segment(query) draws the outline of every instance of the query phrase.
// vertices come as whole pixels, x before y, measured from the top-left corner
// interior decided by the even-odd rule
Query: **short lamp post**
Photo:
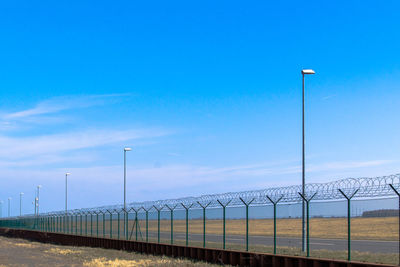
[[[24,194],[22,191],[20,194],[20,216],[22,216],[22,195],[24,195]]]
[[[68,201],[68,176],[72,173],[67,172],[65,175],[65,212],[67,215],[68,207],[68,203],[67,205]]]
[[[124,232],[127,240],[128,238],[128,221],[126,207],[126,153],[127,151],[131,151],[132,149],[128,147],[125,147],[124,150]]]
[[[40,197],[39,196],[40,192],[40,188],[43,186],[39,185],[37,187],[37,204],[36,202],[37,206],[37,215],[39,215],[39,201]]]
[[[8,217],[12,216],[11,215],[10,204],[12,198],[10,196],[8,199]]]

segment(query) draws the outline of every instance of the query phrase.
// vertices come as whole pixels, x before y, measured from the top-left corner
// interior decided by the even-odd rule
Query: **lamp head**
[[[315,74],[315,71],[311,69],[303,69],[302,72],[303,75],[311,74]]]
[[[125,146],[124,151],[131,151],[132,149],[128,147],[126,147]]]
[[[68,172],[67,171],[66,175],[70,175],[72,173]]]

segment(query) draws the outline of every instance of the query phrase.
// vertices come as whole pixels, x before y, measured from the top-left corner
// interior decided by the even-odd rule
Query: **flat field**
[[[351,235],[353,240],[398,240],[398,217],[370,218],[364,218],[358,217],[351,219]],[[312,218],[310,221],[310,237],[315,238],[343,239],[347,238],[347,218]],[[301,237],[301,219],[277,219],[277,235],[283,237]],[[258,236],[273,236],[273,219],[257,219],[255,220],[249,220],[249,235]],[[244,235],[246,225],[245,220],[226,220],[226,234],[231,235]],[[207,234],[222,234],[222,220],[206,220],[206,230]],[[203,220],[189,220],[189,232],[197,234],[203,233]],[[174,232],[181,232],[182,233],[186,231],[186,225],[184,220],[174,220]],[[160,227],[162,232],[170,232],[170,221],[163,220]],[[149,230],[153,232],[157,232],[157,221],[150,221],[149,226]],[[145,228],[145,223],[141,219],[140,225],[143,232]]]
[[[353,240],[370,240],[393,241],[398,240],[398,217],[367,218],[357,217],[351,219],[351,235]],[[310,238],[343,239],[347,238],[347,218],[310,218]],[[301,237],[301,219],[277,219],[277,235],[281,237]],[[249,235],[254,236],[273,236],[273,219],[251,219],[249,222]],[[244,235],[246,231],[246,225],[245,220],[241,219],[232,220],[226,220],[226,235]],[[206,234],[222,235],[223,231],[223,227],[222,220],[208,219],[206,222]],[[203,234],[203,220],[199,219],[189,220],[189,233],[194,234]],[[175,219],[173,223],[174,233],[186,233],[186,224],[185,220]],[[160,232],[170,232],[171,226],[170,220],[160,220]],[[95,236],[97,233],[97,223],[95,218],[91,228],[91,224],[89,219],[87,233],[90,234],[91,230]],[[157,220],[149,220],[149,231],[154,233],[157,232]],[[114,238],[117,237],[118,224],[116,220],[113,220],[112,229]],[[109,236],[110,228],[110,224],[109,220],[105,220],[104,230],[106,236]],[[100,217],[98,222],[99,236],[102,236],[103,230],[103,219]],[[145,233],[145,220],[138,220],[142,233]],[[129,220],[129,231],[133,229],[134,220]],[[122,237],[123,225],[123,220],[120,220],[120,231]],[[82,223],[82,232],[85,233],[85,222]],[[80,223],[78,220],[78,224],[77,233],[80,233]],[[76,225],[74,220],[73,229],[74,233]]]

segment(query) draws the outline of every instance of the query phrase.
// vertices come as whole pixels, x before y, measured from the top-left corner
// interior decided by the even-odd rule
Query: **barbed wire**
[[[258,190],[237,192],[231,192],[220,194],[203,195],[198,197],[190,197],[152,201],[138,202],[129,203],[127,206],[127,211],[141,210],[162,209],[176,206],[176,210],[184,210],[182,204],[186,206],[192,205],[192,209],[201,208],[201,205],[210,203],[208,207],[211,208],[221,207],[221,203],[224,205],[229,202],[229,207],[245,206],[240,198],[247,202],[253,200],[252,205],[267,205],[271,204],[267,197],[268,195],[272,200],[281,198],[280,203],[293,203],[302,201],[298,193],[302,191],[302,185],[292,185],[294,186],[276,187]],[[310,183],[305,185],[305,195],[310,196],[316,193],[313,201],[339,200],[344,199],[343,195],[339,192],[339,188],[348,195],[358,190],[355,198],[359,199],[366,198],[373,198],[391,196],[395,194],[388,184],[391,184],[398,188],[400,185],[400,174],[384,176],[370,178],[366,177],[358,178],[350,178],[324,183]],[[99,212],[119,212],[124,211],[123,205],[113,205],[100,207],[77,209],[68,211],[68,215],[77,214]],[[59,211],[57,212],[51,212],[41,215],[65,215],[65,211]]]

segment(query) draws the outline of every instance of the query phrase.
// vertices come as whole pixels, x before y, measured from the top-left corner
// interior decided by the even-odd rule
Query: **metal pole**
[[[341,194],[347,199],[347,208],[348,226],[348,261],[352,260],[351,259],[351,219],[350,202],[351,200],[358,191],[359,189],[356,190],[351,196],[347,196],[341,189],[338,189]]]
[[[126,151],[124,148],[124,234],[127,238],[127,224],[126,219],[127,221],[126,206]]]
[[[249,231],[248,216],[249,205],[253,202],[255,198],[254,198],[248,203],[246,203],[243,199],[239,197],[239,198],[243,203],[245,205],[246,211],[246,251],[248,251],[249,235],[248,236]]]
[[[106,236],[106,216],[105,218],[106,214],[107,213],[103,213],[103,238],[107,237]]]
[[[145,210],[146,214],[146,242],[148,242],[148,210]]]
[[[125,231],[125,239],[128,240],[129,238],[129,212],[127,211],[125,211],[126,218],[126,222],[125,227],[126,228]]]
[[[112,238],[112,214],[110,211],[110,238]]]
[[[37,186],[37,215],[39,215],[39,206],[40,208],[39,204],[39,200],[40,200],[39,196],[40,190],[40,186]]]
[[[93,236],[93,215],[94,214],[90,213],[91,223],[91,236]]]
[[[305,196],[305,76],[306,75],[302,74],[302,195]],[[303,198],[302,205],[302,250],[305,251],[305,202]]]
[[[275,202],[273,206],[274,210],[274,254],[276,254],[276,206]]]
[[[248,239],[248,225],[249,227],[248,222],[248,205],[246,205],[246,251],[248,251],[248,242],[249,244]]]
[[[188,209],[186,209],[186,246],[188,246],[188,229],[189,231],[188,226]]]
[[[99,232],[98,229],[99,231],[98,222],[98,215],[99,215],[96,211],[96,237],[98,237]]]
[[[158,243],[160,243],[160,210],[156,210],[158,211]]]
[[[120,238],[120,214],[121,213],[117,212],[118,227],[118,241]]]
[[[21,191],[20,196],[20,216],[22,216],[22,197],[23,193]]]
[[[314,198],[317,193],[315,193],[308,199],[307,200],[306,196],[300,193],[299,194],[303,200],[306,204],[307,218],[307,233],[306,237],[307,251],[307,257],[309,257],[310,248],[309,247],[309,202]]]
[[[348,261],[352,260],[351,259],[351,209],[350,200],[349,198],[347,202],[348,216]]]
[[[171,219],[171,241],[170,241],[172,246],[173,242],[173,209],[167,206],[170,210],[170,215],[171,217],[170,221]]]
[[[68,209],[67,205],[68,195],[68,188],[67,181],[68,173],[66,173],[65,176],[65,213],[67,214]]]
[[[395,187],[391,184],[389,184],[389,185],[396,194],[397,194],[399,203],[398,206],[399,206],[398,215],[398,225],[399,229],[398,234],[398,258],[399,256],[398,263],[399,267],[400,265],[400,195],[399,191],[395,189]]]
[[[203,245],[204,249],[206,245],[206,234],[205,236],[206,232],[206,207],[204,207],[203,210]]]
[[[11,213],[10,212],[10,202],[11,198],[8,198],[8,216],[9,218]]]
[[[138,211],[136,209],[135,212],[135,241],[139,240],[138,239],[138,217],[137,219],[138,215]]]
[[[222,206],[223,212],[223,249],[227,248],[226,247],[226,208],[232,200],[228,201],[225,205],[221,202],[218,200],[216,201]]]

